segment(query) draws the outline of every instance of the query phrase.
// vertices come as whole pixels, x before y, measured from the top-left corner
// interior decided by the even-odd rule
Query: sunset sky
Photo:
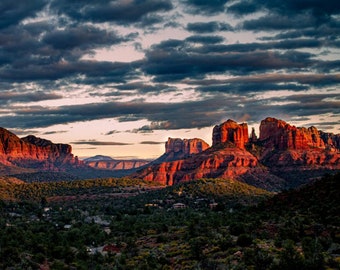
[[[340,1],[302,0],[118,0],[77,0],[0,0],[0,125],[21,137],[31,134],[60,143],[72,144],[74,154],[83,157],[100,154],[118,158],[156,158],[164,152],[164,143],[168,137],[191,138],[201,138],[211,145],[212,127],[229,119],[246,123],[257,130],[261,120],[268,116],[279,118],[297,126],[315,126],[321,130],[336,133],[340,132]]]

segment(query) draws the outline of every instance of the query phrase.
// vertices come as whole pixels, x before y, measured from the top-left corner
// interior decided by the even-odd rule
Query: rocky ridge
[[[85,164],[91,167],[96,169],[113,170],[113,171],[118,170],[129,170],[139,168],[149,163],[149,161],[145,160],[116,160],[112,159],[113,160],[88,161],[85,161]]]
[[[97,155],[95,156],[83,159],[83,162],[87,165],[93,168],[103,170],[117,171],[120,170],[130,170],[139,168],[149,163],[151,161],[145,160],[134,159],[130,160],[119,160],[111,158],[110,156]]]
[[[316,177],[319,171],[330,170],[340,170],[340,157],[338,140],[339,136],[318,131],[316,127],[304,128],[299,128],[291,125],[282,120],[269,117],[261,121],[259,139],[253,129],[249,139],[248,134],[248,127],[246,123],[239,124],[230,119],[220,125],[215,126],[212,133],[213,145],[203,151],[190,155],[173,155],[167,160],[164,156],[174,152],[184,152],[179,138],[166,143],[166,153],[158,159],[159,163],[155,162],[133,174],[132,177],[141,178],[145,180],[158,182],[165,185],[172,185],[184,181],[188,181],[201,178],[231,178],[246,182],[259,187],[263,187],[272,190],[279,190],[283,188],[288,188],[295,184],[292,179],[285,178],[285,172],[292,172],[297,175],[301,172],[312,171],[312,176]],[[306,180],[298,180],[302,182]]]
[[[72,147],[67,144],[55,144],[48,140],[42,139],[31,135],[21,139],[17,136],[4,128],[0,128],[0,163],[9,166],[16,166],[26,168],[36,168],[43,170],[57,171],[62,170],[66,167],[71,166],[73,167],[82,166],[83,164],[79,159],[72,154]]]
[[[169,137],[167,141],[165,143],[165,153],[160,157],[152,162],[154,164],[176,160],[184,159],[196,154],[198,154],[204,151],[209,148],[209,146],[204,140],[196,138],[192,139],[188,139],[172,138]]]

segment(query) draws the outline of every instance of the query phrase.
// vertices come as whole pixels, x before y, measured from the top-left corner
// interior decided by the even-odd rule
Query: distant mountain
[[[83,159],[84,162],[89,162],[104,161],[111,161],[114,159],[109,156],[99,155],[97,155],[95,156]]]
[[[213,145],[189,155],[176,155],[172,152],[186,153],[186,143],[177,143],[176,151],[168,147],[172,141],[168,141],[166,147],[166,153],[154,162],[133,174],[132,177],[158,182],[167,185],[171,185],[181,182],[204,178],[211,178],[236,179],[254,186],[274,191],[295,187],[321,176],[326,172],[332,172],[340,170],[340,134],[336,135],[318,131],[315,127],[305,128],[298,128],[278,119],[269,117],[261,121],[259,139],[253,130],[249,139],[248,134],[248,127],[246,123],[239,124],[231,119],[213,128]],[[168,155],[172,158],[167,159]]]
[[[85,164],[93,168],[101,170],[120,171],[124,171],[131,170],[131,172],[138,168],[139,168],[151,162],[147,160],[140,160],[136,159],[128,160],[119,160],[113,159],[110,157],[100,155],[96,155],[98,156],[88,158],[83,160]]]
[[[169,137],[166,143],[165,144],[165,152],[163,155],[152,162],[154,164],[176,160],[187,158],[191,156],[202,152],[209,148],[209,146],[204,140],[196,138],[192,139],[188,139],[172,138]]]
[[[150,163],[150,161],[148,160],[130,159],[132,160],[120,160],[114,159],[109,156],[101,155],[97,155],[95,156],[83,159],[84,163],[89,166],[93,168],[102,170],[119,171],[124,171],[131,170],[130,173],[134,170],[143,166]]]

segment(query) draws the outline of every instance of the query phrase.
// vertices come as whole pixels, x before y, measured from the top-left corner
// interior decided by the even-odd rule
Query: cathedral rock
[[[216,125],[213,130],[212,141],[213,139],[213,146],[217,145],[218,144],[229,142],[233,143],[234,145],[242,149],[244,149],[245,145],[248,141],[249,140],[248,136],[248,125],[245,123],[239,124],[234,121],[230,119],[220,125]]]

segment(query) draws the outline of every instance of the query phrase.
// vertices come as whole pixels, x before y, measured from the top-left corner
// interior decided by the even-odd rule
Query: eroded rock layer
[[[55,144],[50,141],[35,137],[36,136],[28,136],[21,139],[14,134],[3,128],[0,128],[0,163],[7,165],[14,165],[27,168],[38,168],[44,170],[59,170],[67,166],[79,166],[83,163],[77,159],[79,158],[73,156],[71,146],[67,144]]]
[[[217,125],[214,127],[212,136],[213,146],[219,144],[229,142],[233,143],[238,147],[244,149],[245,145],[248,141],[249,140],[248,129],[248,125],[245,123],[239,124],[234,121],[230,119],[220,125]]]
[[[319,172],[327,170],[340,170],[339,135],[320,132],[315,127],[305,128],[299,128],[291,125],[282,120],[269,117],[261,121],[259,139],[253,130],[248,136],[248,127],[246,123],[239,124],[232,120],[227,121],[214,127],[212,135],[213,146],[202,151],[197,151],[197,147],[190,148],[187,141],[179,139],[169,139],[166,145],[166,153],[155,162],[131,176],[168,185],[172,185],[179,182],[209,177],[229,178],[238,179],[259,187],[275,190],[295,186],[291,176],[293,171],[297,176],[301,172],[308,171],[312,178],[317,176]],[[290,179],[285,179],[285,171],[289,172]],[[195,155],[191,155],[189,149],[196,149]],[[304,179],[298,179],[300,185]]]

